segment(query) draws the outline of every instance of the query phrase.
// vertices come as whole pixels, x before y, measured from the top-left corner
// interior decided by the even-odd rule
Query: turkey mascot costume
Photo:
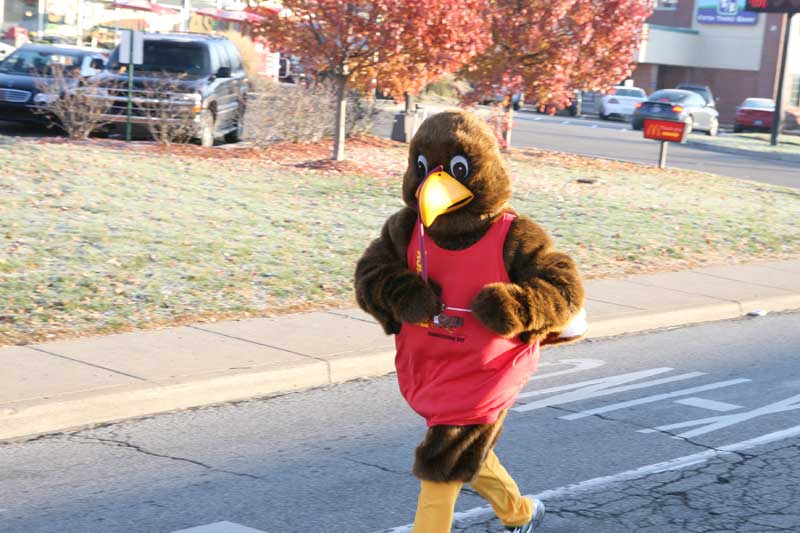
[[[425,120],[411,142],[402,191],[405,206],[386,220],[379,238],[372,242],[356,266],[355,287],[358,304],[381,324],[387,334],[396,335],[396,366],[400,391],[413,410],[426,419],[428,430],[415,452],[413,474],[422,480],[413,533],[449,533],[455,504],[463,483],[467,483],[490,503],[507,530],[528,533],[542,523],[544,504],[524,497],[492,451],[502,429],[505,414],[537,367],[540,344],[576,339],[585,332],[584,293],[578,269],[570,257],[555,250],[547,234],[529,218],[516,214],[508,204],[511,194],[509,177],[493,133],[481,119],[467,112],[452,109],[432,116]]]

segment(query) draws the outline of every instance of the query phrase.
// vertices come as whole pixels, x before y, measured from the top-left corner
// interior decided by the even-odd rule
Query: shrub
[[[251,96],[248,100],[245,122],[249,137],[259,146],[283,141],[312,143],[333,136],[335,112],[335,89],[326,83],[296,84],[270,83],[263,91]],[[369,131],[377,111],[372,103],[353,95],[348,101],[348,108],[346,118],[346,135],[352,135]]]

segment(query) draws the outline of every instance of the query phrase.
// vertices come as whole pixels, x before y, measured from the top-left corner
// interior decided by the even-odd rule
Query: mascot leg
[[[495,513],[504,525],[508,527],[514,527],[526,524],[532,519],[533,511],[533,502],[529,499],[522,496],[517,485],[499,461],[494,451],[490,450],[475,479],[470,483],[471,487],[490,503]]]
[[[422,480],[416,515],[412,533],[450,533],[455,504],[463,483],[459,481],[449,482],[437,482]]]

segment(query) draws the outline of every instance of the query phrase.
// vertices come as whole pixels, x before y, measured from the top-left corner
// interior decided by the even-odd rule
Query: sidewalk
[[[0,376],[0,440],[37,434],[173,410],[261,396],[392,373],[394,352],[393,339],[382,334],[380,327],[359,310],[343,309],[239,321],[223,322],[32,345],[0,348],[3,372]],[[742,316],[754,310],[776,311],[800,309],[800,260],[787,260],[587,282],[590,337],[598,337]]]

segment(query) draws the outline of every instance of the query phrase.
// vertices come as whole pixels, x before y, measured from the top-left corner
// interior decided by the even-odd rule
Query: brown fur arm
[[[511,283],[495,283],[485,286],[478,294],[471,305],[475,316],[487,327],[507,338],[519,336],[525,342],[544,337],[565,327],[573,316],[584,305],[584,291],[577,265],[569,256],[553,249],[552,241],[540,227],[528,218],[520,216],[514,220],[507,236],[504,248],[504,261]]]
[[[379,238],[372,242],[356,265],[355,278],[356,299],[359,306],[377,320],[387,334],[399,333],[402,322],[417,323],[429,319],[440,310],[440,301],[433,284],[426,283],[419,275],[408,269],[406,255],[409,242],[414,234],[417,214],[412,210],[406,207],[390,217],[384,225]]]

